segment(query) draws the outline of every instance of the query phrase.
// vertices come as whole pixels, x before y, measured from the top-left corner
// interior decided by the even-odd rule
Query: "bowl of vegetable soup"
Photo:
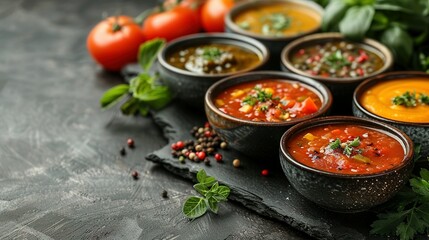
[[[332,97],[330,91],[322,84],[311,79],[294,74],[272,71],[260,71],[236,75],[222,80],[212,85],[208,90],[205,97],[205,109],[208,120],[217,133],[227,141],[231,147],[251,156],[268,160],[278,158],[278,143],[283,132],[297,123],[327,114],[332,104]]]
[[[339,212],[362,212],[385,202],[395,195],[407,181],[413,168],[413,142],[405,133],[398,129],[380,122],[356,117],[332,116],[312,119],[294,126],[285,132],[280,141],[280,162],[287,178],[291,184],[298,192],[311,201],[329,210]]]

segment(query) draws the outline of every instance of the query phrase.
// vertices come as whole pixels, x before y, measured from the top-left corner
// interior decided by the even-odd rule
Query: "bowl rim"
[[[166,44],[158,54],[157,57],[159,64],[169,70],[175,73],[187,76],[196,77],[206,78],[211,79],[218,79],[237,74],[252,71],[261,67],[265,65],[270,57],[270,54],[266,46],[257,40],[252,38],[232,33],[198,33],[181,37],[171,41]],[[181,44],[191,42],[197,40],[201,40],[208,43],[212,40],[216,39],[220,40],[224,40],[234,41],[238,47],[244,48],[260,56],[260,61],[254,66],[231,73],[211,74],[202,74],[189,71],[175,67],[167,62],[166,57],[167,52],[172,49],[176,46]],[[256,52],[246,47],[240,46],[239,42],[245,43],[254,47],[261,52]]]
[[[288,126],[320,116],[327,113],[332,106],[333,98],[329,89],[323,84],[312,79],[292,73],[288,73],[279,71],[253,71],[234,75],[216,82],[212,85],[209,88],[206,92],[204,99],[205,105],[216,114],[221,116],[221,117],[233,122],[253,126]],[[232,80],[237,80],[249,76],[253,76],[257,78],[249,81],[243,81],[246,82],[268,79],[274,79],[279,80],[299,82],[311,87],[311,91],[316,90],[318,96],[324,98],[326,94],[326,99],[323,99],[321,108],[316,112],[312,114],[289,121],[281,122],[258,122],[237,118],[220,111],[215,105],[213,101],[214,96],[213,95],[216,90],[224,84]],[[270,75],[270,77],[264,77],[264,75]],[[233,84],[229,87],[237,85],[238,84]]]
[[[375,121],[352,116],[329,116],[327,117],[322,117],[313,119],[296,125],[287,130],[282,136],[280,142],[280,154],[284,157],[279,159],[282,161],[287,161],[296,167],[312,174],[318,174],[323,176],[332,177],[340,179],[364,179],[380,177],[393,173],[402,169],[413,163],[414,149],[414,145],[409,136],[399,129],[395,127],[379,121]],[[375,128],[373,129],[385,131],[395,136],[398,141],[400,142],[404,149],[404,157],[402,163],[394,167],[381,172],[366,174],[350,174],[336,173],[325,171],[308,166],[294,159],[286,149],[286,144],[294,134],[313,127],[319,126],[341,124],[349,124],[351,123],[361,126]]]
[[[238,4],[233,7],[225,16],[225,28],[230,28],[234,32],[244,36],[248,36],[262,41],[276,41],[280,42],[295,39],[300,37],[306,35],[316,32],[321,28],[323,13],[324,15],[324,10],[321,6],[314,2],[309,1],[295,0],[260,0],[258,1],[245,1]],[[298,34],[287,36],[266,36],[241,29],[238,25],[234,23],[233,18],[239,14],[243,11],[260,5],[283,4],[286,3],[291,3],[305,7],[312,10],[320,16],[320,21],[316,27],[307,31]]]
[[[392,68],[393,64],[393,55],[391,51],[385,46],[379,42],[373,39],[369,38],[365,38],[360,42],[358,42],[346,39],[343,34],[339,33],[331,32],[325,33],[319,33],[313,34],[299,38],[290,43],[282,49],[281,54],[281,64],[285,67],[290,71],[304,76],[310,77],[323,82],[329,83],[346,84],[359,82],[365,79],[370,78],[385,72]],[[356,77],[345,77],[347,78],[332,77],[314,76],[307,73],[294,67],[289,57],[290,54],[296,49],[304,45],[313,45],[316,43],[330,40],[334,40],[338,41],[339,40],[343,40],[359,44],[360,45],[365,45],[370,47],[382,54],[381,58],[383,59],[384,65],[378,70],[366,76]]]
[[[354,91],[353,96],[353,103],[360,111],[374,119],[392,124],[397,124],[402,125],[422,127],[429,127],[429,123],[419,122],[409,122],[397,120],[390,119],[376,114],[369,111],[361,105],[360,100],[363,93],[369,88],[381,82],[395,80],[404,78],[411,77],[427,78],[429,84],[429,74],[423,72],[413,71],[395,71],[376,76],[368,79],[359,84]]]

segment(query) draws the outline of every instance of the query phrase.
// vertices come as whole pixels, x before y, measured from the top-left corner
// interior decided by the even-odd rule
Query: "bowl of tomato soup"
[[[205,109],[208,120],[217,133],[227,141],[231,147],[251,156],[268,159],[278,157],[278,142],[283,132],[297,123],[313,118],[327,114],[332,104],[332,96],[328,89],[323,85],[311,79],[294,74],[271,71],[261,71],[259,72],[251,72],[233,76],[222,80],[212,85],[208,90],[205,97]]]
[[[347,40],[339,33],[321,33],[319,34],[314,34],[300,38],[287,45],[283,50],[281,56],[282,68],[284,71],[291,72],[316,79],[329,87],[334,96],[334,101],[338,99],[339,106],[342,108],[350,109],[353,92],[357,85],[364,80],[387,71],[392,67],[393,59],[391,52],[383,44],[371,39],[365,39],[361,42],[355,42]],[[342,103],[348,103],[345,108]],[[338,105],[336,101],[335,105]]]
[[[422,145],[422,155],[425,156],[429,155],[429,75],[422,72],[393,72],[369,79],[358,86],[354,92],[353,101],[353,112],[355,116],[370,118],[385,122],[399,128],[409,135],[414,142]]]
[[[170,42],[162,49],[158,55],[159,66],[158,69],[162,80],[169,86],[173,93],[175,98],[179,99],[192,106],[203,109],[204,101],[204,95],[209,86],[221,79],[236,74],[263,68],[269,57],[269,53],[265,46],[261,43],[253,39],[232,34],[220,33],[215,34],[196,34],[183,37]]]
[[[327,209],[339,212],[360,212],[385,202],[396,194],[407,181],[413,167],[413,143],[407,135],[397,128],[375,121],[354,117],[335,116],[314,119],[298,124],[286,131],[280,140],[280,160],[284,173],[293,187],[306,198]]]
[[[226,15],[225,22],[225,27],[227,32],[231,32],[250,37],[258,40],[265,44],[270,50],[272,57],[270,63],[278,69],[279,63],[280,53],[283,47],[289,42],[301,36],[316,32],[320,29],[322,17],[324,11],[319,5],[309,1],[285,0],[260,0],[258,1],[250,1],[244,2],[233,7],[230,12]]]

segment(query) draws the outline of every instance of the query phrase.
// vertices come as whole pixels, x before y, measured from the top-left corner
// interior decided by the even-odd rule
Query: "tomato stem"
[[[114,19],[114,23],[112,25],[112,31],[115,32],[120,31],[122,27],[119,23],[119,18],[117,15]]]

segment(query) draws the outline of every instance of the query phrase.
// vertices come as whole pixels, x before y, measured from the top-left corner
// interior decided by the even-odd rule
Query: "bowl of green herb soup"
[[[316,32],[320,29],[323,12],[323,8],[316,4],[310,1],[284,0],[261,0],[257,1],[247,1],[237,5],[228,13],[225,19],[226,32],[231,32],[250,37],[259,40],[269,48],[270,52],[273,56],[270,60],[271,67],[275,68],[279,67],[280,52],[287,43],[299,37]]]
[[[204,102],[204,95],[206,91],[212,84],[221,79],[236,74],[259,69],[263,67],[267,61],[269,56],[268,51],[264,45],[256,40],[249,38],[233,34],[221,33],[215,34],[197,34],[183,37],[168,43],[164,49],[158,54],[159,70],[161,77],[173,92],[175,98],[182,100],[186,103],[202,109]]]
[[[353,91],[358,84],[366,79],[388,71],[393,66],[393,57],[390,51],[382,44],[372,39],[365,39],[361,42],[356,42],[345,39],[340,33],[321,33],[303,37],[292,42],[283,49],[281,56],[282,70],[313,78],[323,83],[329,87],[333,93],[334,97],[334,101],[340,99],[342,103],[346,103],[349,110],[350,108]]]

